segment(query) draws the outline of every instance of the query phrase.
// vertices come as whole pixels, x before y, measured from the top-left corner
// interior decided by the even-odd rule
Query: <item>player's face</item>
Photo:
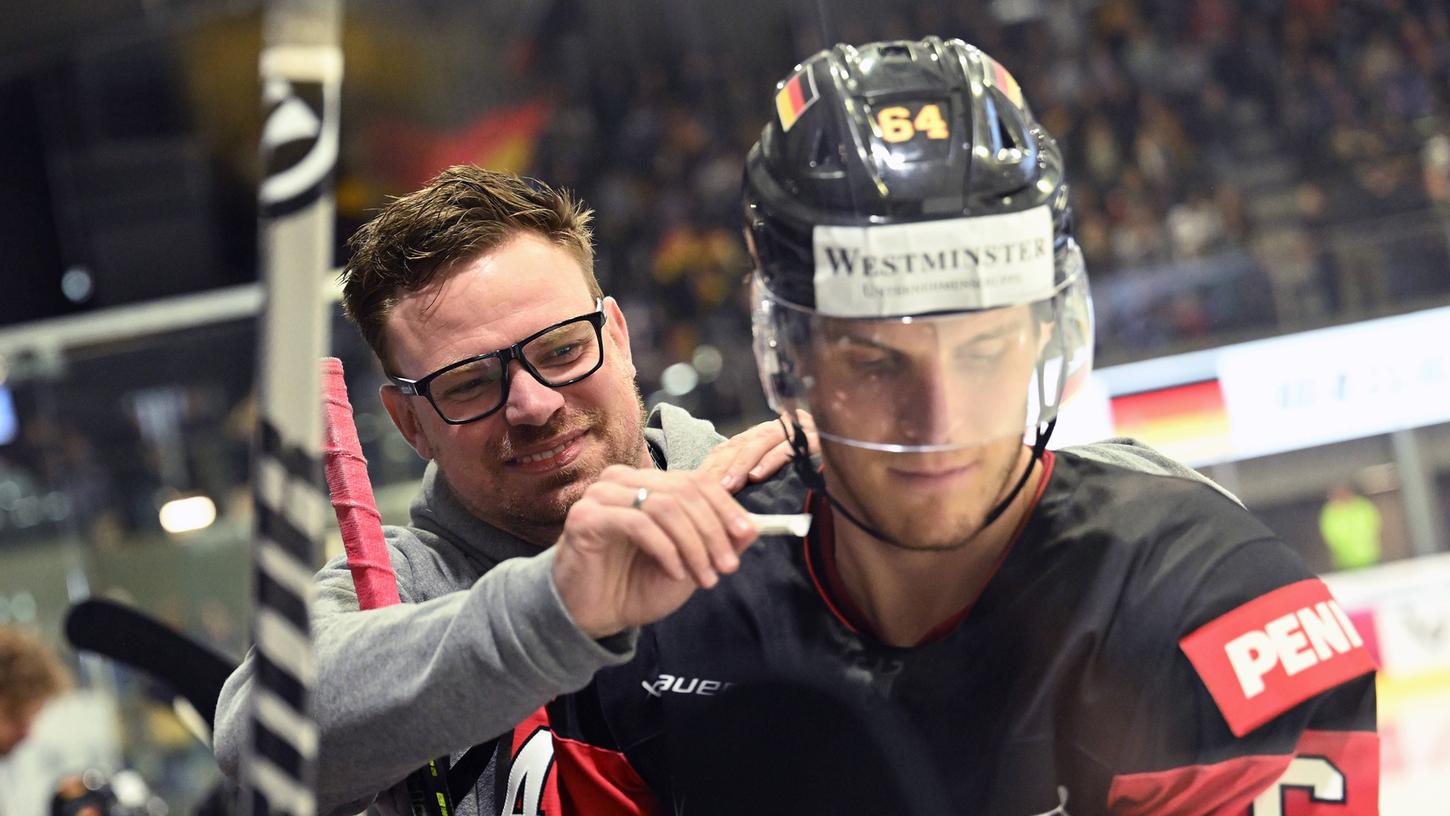
[[[843,321],[834,329],[822,325],[812,357],[815,390],[810,402],[818,427],[827,434],[822,441],[828,484],[838,485],[839,498],[866,521],[904,545],[927,549],[951,548],[965,543],[980,527],[990,509],[1008,489],[1022,450],[1027,407],[1026,398],[1044,333],[1032,320],[1027,306],[958,317],[915,321]],[[933,452],[904,453],[875,451],[831,440],[830,435],[862,441],[937,447]]]
[[[482,419],[463,425],[446,424],[424,397],[408,397],[385,385],[383,398],[395,423],[422,457],[435,460],[461,501],[479,518],[542,545],[561,526],[569,507],[609,464],[647,465],[642,430],[643,408],[635,382],[626,323],[613,298],[606,298],[602,367],[584,380],[558,388],[548,388],[512,362],[505,407]],[[504,348],[554,324],[595,310],[580,263],[567,251],[536,235],[526,233],[460,266],[424,290],[404,296],[388,318],[387,336],[397,376],[418,379],[458,360]]]

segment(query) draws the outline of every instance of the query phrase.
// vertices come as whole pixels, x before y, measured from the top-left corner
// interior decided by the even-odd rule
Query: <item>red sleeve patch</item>
[[[1240,737],[1308,698],[1377,668],[1360,635],[1321,580],[1307,579],[1270,592],[1219,617],[1183,638],[1179,644],[1213,697],[1233,733]]]

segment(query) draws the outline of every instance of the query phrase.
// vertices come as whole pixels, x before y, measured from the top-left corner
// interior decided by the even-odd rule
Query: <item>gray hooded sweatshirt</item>
[[[316,591],[311,611],[316,677],[311,705],[318,729],[317,803],[319,816],[358,813],[374,802],[386,813],[408,813],[403,778],[431,758],[460,753],[501,735],[555,696],[583,688],[598,669],[625,662],[632,656],[636,630],[595,641],[575,626],[552,581],[553,548],[544,551],[474,517],[456,498],[433,462],[411,507],[411,525],[384,527],[402,605],[360,612],[352,578],[343,557],[329,561],[315,577]],[[665,404],[651,414],[644,434],[669,469],[693,469],[722,438],[711,424]],[[253,688],[254,652],[250,652],[221,690],[213,747],[220,767],[236,779],[246,739],[248,702]],[[477,816],[480,802],[492,803],[494,781],[489,767],[470,796],[454,790],[457,816]]]

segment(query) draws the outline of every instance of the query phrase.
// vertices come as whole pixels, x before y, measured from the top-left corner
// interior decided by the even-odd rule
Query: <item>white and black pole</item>
[[[256,522],[254,568],[256,676],[241,778],[243,816],[314,816],[314,781],[318,736],[309,708],[313,669],[308,610],[312,575],[320,562],[324,532],[332,516],[320,468],[321,424],[319,359],[327,353],[329,315],[322,285],[332,266],[334,209],[332,187],[338,152],[341,78],[341,0],[270,0],[266,5],[260,66],[264,109],[261,150],[265,170],[259,192],[259,254],[266,297],[259,334],[258,375],[259,411],[252,478]]]

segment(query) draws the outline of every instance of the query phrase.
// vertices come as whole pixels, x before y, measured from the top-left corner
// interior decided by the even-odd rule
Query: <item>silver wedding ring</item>
[[[649,488],[641,487],[636,494],[632,503],[632,508],[639,510],[649,494]]]

